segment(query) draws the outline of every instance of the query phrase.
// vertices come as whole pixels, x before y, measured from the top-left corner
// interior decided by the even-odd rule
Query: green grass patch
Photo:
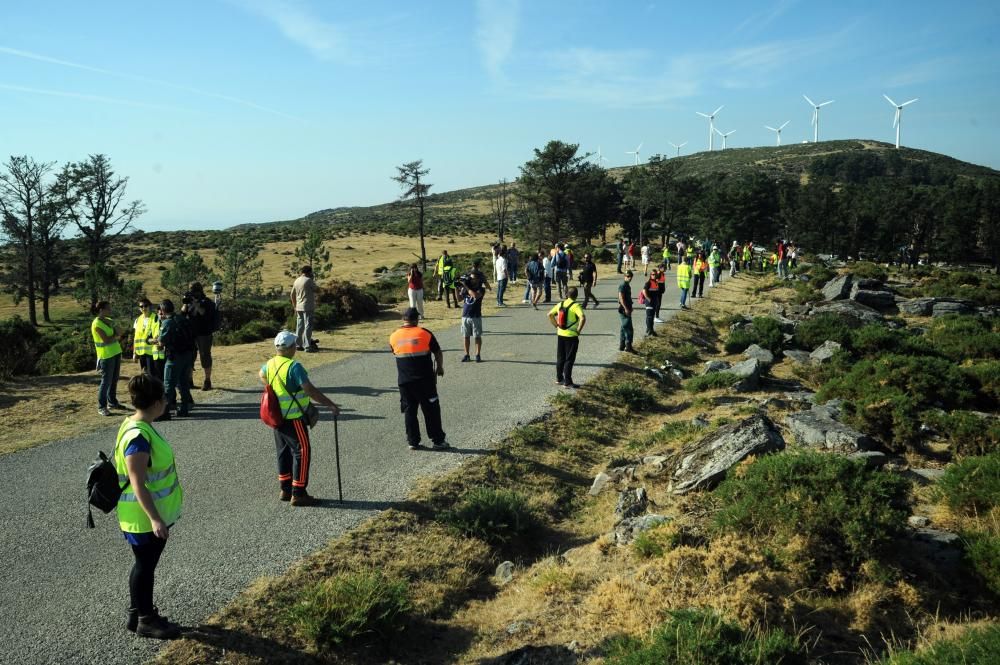
[[[801,322],[796,328],[794,334],[794,343],[802,348],[813,350],[821,345],[826,341],[836,341],[846,348],[851,348],[853,327],[841,316],[831,313],[822,313]]]
[[[524,495],[511,490],[480,487],[468,491],[454,509],[442,513],[441,517],[444,522],[466,535],[478,538],[494,545],[502,545],[528,535],[538,527],[538,519]]]
[[[970,457],[949,465],[935,487],[942,500],[953,510],[968,514],[985,513],[1000,504],[1000,451],[981,457]]]
[[[924,416],[925,422],[947,439],[953,453],[963,456],[974,456],[1000,452],[1000,420],[992,418],[985,418],[972,412],[955,410],[950,412],[936,411],[927,412]]]
[[[709,374],[693,377],[684,381],[684,389],[689,392],[696,393],[708,390],[729,388],[740,381],[739,377],[729,373],[719,372],[715,372]]]
[[[878,662],[878,665],[994,665],[1000,652],[1000,626],[992,625],[987,627],[970,629],[956,639],[936,641],[926,647],[916,651],[898,652]]]
[[[850,270],[853,275],[858,278],[879,280],[884,282],[889,278],[886,269],[873,263],[864,261],[859,261],[851,265]]]
[[[1000,536],[988,533],[964,533],[963,537],[965,544],[965,560],[968,566],[974,571],[993,594],[1000,596]],[[1000,650],[996,653],[1000,658]]]
[[[976,316],[948,315],[933,320],[925,336],[927,344],[935,349],[937,353],[955,362],[960,363],[968,359],[1000,359],[1000,333],[995,332],[991,320]]]
[[[736,353],[741,352],[754,343],[775,353],[781,349],[783,337],[778,321],[769,317],[755,317],[748,326],[731,331],[725,344],[725,348],[728,353]]]
[[[649,411],[655,408],[657,404],[656,396],[645,384],[635,380],[626,380],[608,386],[607,393],[613,404],[623,406],[631,412],[642,412]]]
[[[551,439],[546,429],[542,425],[532,424],[517,428],[511,432],[511,439],[513,443],[533,447],[541,447],[546,446],[552,443]]]
[[[632,543],[633,550],[640,556],[644,558],[652,558],[659,557],[681,544],[681,535],[675,526],[670,523],[664,523],[640,533]]]

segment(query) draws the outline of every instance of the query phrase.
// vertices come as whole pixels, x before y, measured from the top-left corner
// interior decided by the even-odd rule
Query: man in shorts
[[[461,288],[463,299],[461,326],[464,343],[465,354],[460,362],[470,362],[470,339],[475,338],[475,362],[482,362],[481,356],[482,340],[482,304],[485,293],[485,285],[478,275],[475,269],[463,278]]]

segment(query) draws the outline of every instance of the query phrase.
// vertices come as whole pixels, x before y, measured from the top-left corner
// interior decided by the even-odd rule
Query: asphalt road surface
[[[345,503],[337,503],[332,421],[327,411],[314,432],[309,492],[324,502],[318,507],[296,508],[279,501],[273,434],[258,420],[259,388],[234,389],[220,401],[197,405],[191,418],[163,423],[157,428],[173,445],[185,494],[184,515],[174,527],[157,572],[155,599],[164,614],[183,625],[195,625],[225,605],[259,576],[280,574],[296,561],[381,510],[406,497],[416,479],[446,471],[498,443],[513,427],[542,415],[548,408],[546,397],[562,389],[554,385],[555,334],[544,313],[520,304],[524,281],[508,288],[508,307],[485,316],[483,364],[460,363],[462,342],[457,324],[438,336],[445,353],[445,376],[439,381],[444,427],[454,451],[408,451],[399,407],[395,365],[389,350],[365,352],[311,372],[311,381],[342,406],[339,428]],[[127,577],[133,558],[113,515],[96,514],[97,529],[85,529],[85,470],[100,449],[110,453],[121,418],[115,418],[101,431],[0,457],[0,662],[6,665],[52,663],[141,663],[155,655],[159,643],[130,634],[122,628],[128,602]],[[617,275],[606,270],[596,292],[602,306],[589,309],[573,379],[581,384],[611,362],[618,354]],[[676,279],[670,273],[663,318],[677,309]],[[638,306],[633,318],[638,340],[642,337],[644,314]],[[641,274],[632,281],[636,298],[641,284]],[[472,418],[461,405],[474,406]]]

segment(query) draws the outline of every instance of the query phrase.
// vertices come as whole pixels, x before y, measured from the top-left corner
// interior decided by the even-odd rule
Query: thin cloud
[[[942,57],[929,60],[919,63],[907,69],[889,77],[885,84],[891,88],[906,87],[925,83],[949,77],[957,70],[961,69],[961,65],[957,58]]]
[[[231,103],[300,122],[304,121],[299,117],[258,104],[252,101],[228,95],[198,89],[153,78],[105,69],[36,53],[12,48],[0,45],[0,53],[15,57],[42,62],[117,78],[159,86]]]
[[[127,106],[132,107],[190,113],[190,110],[176,107],[167,106],[134,100],[109,97],[69,91],[29,87],[4,83],[0,83],[0,90],[5,90],[40,95],[76,99],[85,101]]]
[[[318,59],[329,61],[354,62],[358,56],[345,29],[338,25],[320,18],[310,11],[301,3],[294,0],[231,0],[238,6],[272,23],[287,39],[304,48]]]
[[[476,35],[484,66],[490,76],[496,80],[504,80],[503,67],[512,52],[519,24],[520,6],[519,0],[477,0],[477,24]]]
[[[779,18],[784,15],[798,3],[798,0],[778,0],[775,4],[764,10],[751,15],[738,25],[734,31],[735,33],[748,32],[756,32],[762,30]]]

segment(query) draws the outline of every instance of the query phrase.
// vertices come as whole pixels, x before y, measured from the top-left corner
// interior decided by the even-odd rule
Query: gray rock
[[[642,465],[661,466],[668,461],[669,457],[662,455],[652,455],[642,458]]]
[[[915,298],[897,301],[896,305],[900,312],[915,316],[930,316],[933,309],[933,305],[938,300],[935,298]]]
[[[790,359],[794,362],[800,364],[808,364],[810,361],[810,352],[801,350],[786,350],[782,352],[785,357]]]
[[[513,575],[514,569],[514,563],[510,561],[505,561],[497,566],[495,573],[495,577],[501,585],[505,585],[511,582],[515,576]]]
[[[541,646],[527,645],[493,658],[477,661],[482,665],[574,665],[579,662],[579,657],[570,647],[559,645],[549,645]],[[533,626],[533,622],[523,621],[511,623],[507,630],[508,634],[513,635]]]
[[[636,517],[644,513],[648,504],[648,498],[645,488],[641,488],[631,489],[620,492],[617,504],[615,509],[616,523],[619,523],[624,520],[631,517]]]
[[[877,279],[863,278],[854,278],[852,286],[852,291],[859,290],[885,290],[883,281]]]
[[[962,553],[960,538],[958,534],[928,527],[919,527],[909,533],[911,553],[942,566],[957,566],[961,563]],[[939,571],[948,575],[947,571]]]
[[[730,333],[747,327],[752,324],[752,319],[742,315],[741,314],[740,318],[730,325]]]
[[[1000,307],[996,306],[981,306],[976,309],[978,315],[984,317],[988,317],[990,318],[1000,316]]]
[[[931,314],[932,317],[938,317],[950,314],[970,314],[975,311],[973,305],[967,301],[953,300],[945,300],[941,299],[934,303]]]
[[[710,422],[707,417],[703,414],[699,414],[690,421],[691,426],[699,428],[706,428],[710,426]]]
[[[656,526],[671,521],[671,518],[665,516],[654,514],[648,514],[624,519],[615,527],[614,534],[614,540],[617,545],[626,545],[634,541],[639,534]]]
[[[852,453],[869,449],[874,444],[866,435],[838,421],[839,410],[825,405],[815,405],[809,410],[787,415],[784,422],[800,445],[841,452]]]
[[[810,362],[814,364],[821,364],[830,360],[837,351],[841,350],[842,347],[840,343],[833,341],[827,340],[819,347],[811,353],[809,355]]]
[[[848,455],[849,460],[850,459],[863,461],[869,468],[882,468],[888,461],[888,457],[885,453],[878,451],[859,451]]]
[[[782,399],[790,403],[796,403],[810,405],[814,403],[816,393],[809,391],[795,391],[791,392],[786,392],[782,395]]]
[[[912,515],[907,520],[908,525],[915,528],[923,528],[928,526],[930,522],[929,518],[924,516]]]
[[[589,491],[589,495],[596,496],[613,480],[608,474],[601,472],[595,478]]]
[[[702,373],[704,375],[722,371],[730,368],[731,366],[729,362],[718,360],[712,360],[704,363],[704,369]]]
[[[518,620],[513,622],[506,627],[506,632],[510,635],[515,635],[530,629],[535,625],[534,622],[527,620]],[[509,661],[512,663],[531,662],[529,661]],[[509,662],[507,661],[501,661],[504,662]]]
[[[939,480],[945,473],[943,469],[923,468],[909,468],[908,475],[914,480],[919,483],[924,485],[933,483]]]
[[[742,354],[747,358],[752,358],[756,359],[766,366],[769,366],[774,363],[774,354],[769,350],[763,348],[756,344],[751,344]]]
[[[879,312],[872,308],[852,300],[846,300],[819,305],[813,308],[810,313],[810,317],[822,314],[834,314],[846,318],[850,322],[854,324],[862,325],[870,323],[880,323],[885,319]]]
[[[867,306],[879,311],[891,311],[896,308],[895,297],[891,292],[884,290],[869,290],[857,289],[852,291],[851,299],[859,303]]]
[[[676,494],[682,494],[695,489],[710,488],[723,479],[729,469],[751,455],[760,455],[783,449],[786,443],[767,416],[757,414],[737,423],[725,426],[698,441],[686,445],[671,460],[671,475],[670,490]]]
[[[739,378],[739,382],[733,385],[732,389],[737,392],[744,392],[754,390],[759,386],[762,365],[760,361],[755,358],[750,358],[721,371],[723,373],[730,374]]]
[[[846,274],[837,276],[825,284],[822,289],[823,296],[825,301],[833,301],[847,299],[850,295],[853,279],[852,274]]]

